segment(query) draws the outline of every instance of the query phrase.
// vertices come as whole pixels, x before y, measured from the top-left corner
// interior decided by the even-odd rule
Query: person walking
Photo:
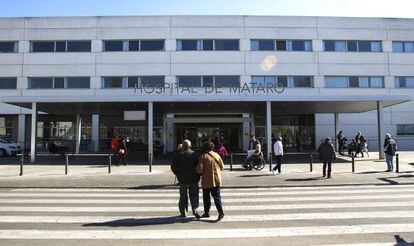
[[[390,136],[392,135],[388,133],[387,135],[386,133],[384,144],[384,149],[386,160],[387,168],[386,172],[392,172],[393,170],[393,159],[396,153],[397,149],[396,141]]]
[[[121,137],[118,143],[118,149],[117,154],[118,152],[118,158],[116,163],[115,163],[118,167],[120,162],[122,161],[123,165],[127,165],[126,157],[127,151],[127,140],[125,136]]]
[[[339,132],[336,137],[338,145],[338,153],[341,155],[343,155],[344,141],[344,136],[342,132],[343,131],[339,131]]]
[[[328,136],[323,143],[318,147],[319,158],[323,163],[323,177],[331,178],[331,168],[332,160],[336,158],[335,151],[330,138]]]
[[[180,217],[186,217],[188,210],[188,198],[189,196],[193,215],[197,218],[201,218],[197,210],[199,206],[199,188],[198,183],[200,179],[200,175],[196,172],[196,168],[198,163],[197,157],[195,153],[191,148],[191,142],[188,140],[184,140],[182,146],[183,147],[182,151],[177,153],[172,160],[171,169],[177,177],[179,184],[179,191],[180,195],[178,207],[179,207]]]
[[[223,162],[220,156],[214,151],[215,147],[212,142],[205,142],[203,145],[203,154],[200,156],[199,161],[197,168],[197,172],[201,175],[202,179],[201,184],[202,184],[203,192],[204,214],[200,217],[207,218],[211,217],[210,216],[211,200],[210,195],[213,197],[216,208],[219,214],[217,221],[223,220],[224,214],[220,192],[221,182],[221,173],[224,167]]]
[[[277,170],[280,175],[281,171],[282,159],[284,153],[283,150],[282,138],[280,137],[279,136],[276,140],[276,141],[273,146],[273,154],[275,155],[276,163],[277,163],[275,167],[272,170],[273,176]]]

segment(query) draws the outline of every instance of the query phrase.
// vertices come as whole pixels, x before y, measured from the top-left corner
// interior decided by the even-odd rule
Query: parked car
[[[13,156],[17,155],[15,154],[20,154],[22,151],[21,147],[16,143],[14,143],[10,141],[4,139],[0,139],[0,157]]]

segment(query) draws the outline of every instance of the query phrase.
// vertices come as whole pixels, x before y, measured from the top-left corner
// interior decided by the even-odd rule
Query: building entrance
[[[185,139],[189,139],[192,143],[194,149],[202,149],[202,146],[205,141],[210,140],[217,146],[221,143],[225,145],[228,150],[237,151],[242,150],[242,123],[196,123],[192,124],[184,123],[175,123],[175,132],[176,140],[177,144],[182,142]]]

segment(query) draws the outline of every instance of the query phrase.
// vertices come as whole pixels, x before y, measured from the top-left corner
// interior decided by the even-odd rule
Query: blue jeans
[[[391,170],[392,172],[393,168],[393,160],[394,156],[386,154],[385,153],[387,168],[387,170]]]

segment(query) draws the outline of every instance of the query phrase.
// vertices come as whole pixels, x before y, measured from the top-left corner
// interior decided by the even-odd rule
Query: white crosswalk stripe
[[[226,216],[220,223],[200,223],[204,222],[214,222],[215,218],[201,219],[177,218],[178,191],[174,189],[168,190],[77,189],[19,189],[5,190],[0,193],[0,246],[3,240],[22,239],[28,240],[37,239],[57,240],[71,239],[94,240],[98,239],[113,240],[158,240],[173,239],[177,240],[226,238],[230,239],[251,238],[298,237],[341,235],[351,240],[358,235],[371,236],[373,242],[353,243],[349,245],[389,245],[392,241],[392,235],[402,233],[414,234],[414,185],[391,185],[386,186],[301,187],[283,188],[223,189],[222,194]],[[342,242],[326,244],[322,242],[316,245],[347,245]],[[376,241],[378,233],[385,235],[383,241]],[[212,211],[214,217],[215,210],[213,202]],[[202,210],[202,202],[199,209]]]

